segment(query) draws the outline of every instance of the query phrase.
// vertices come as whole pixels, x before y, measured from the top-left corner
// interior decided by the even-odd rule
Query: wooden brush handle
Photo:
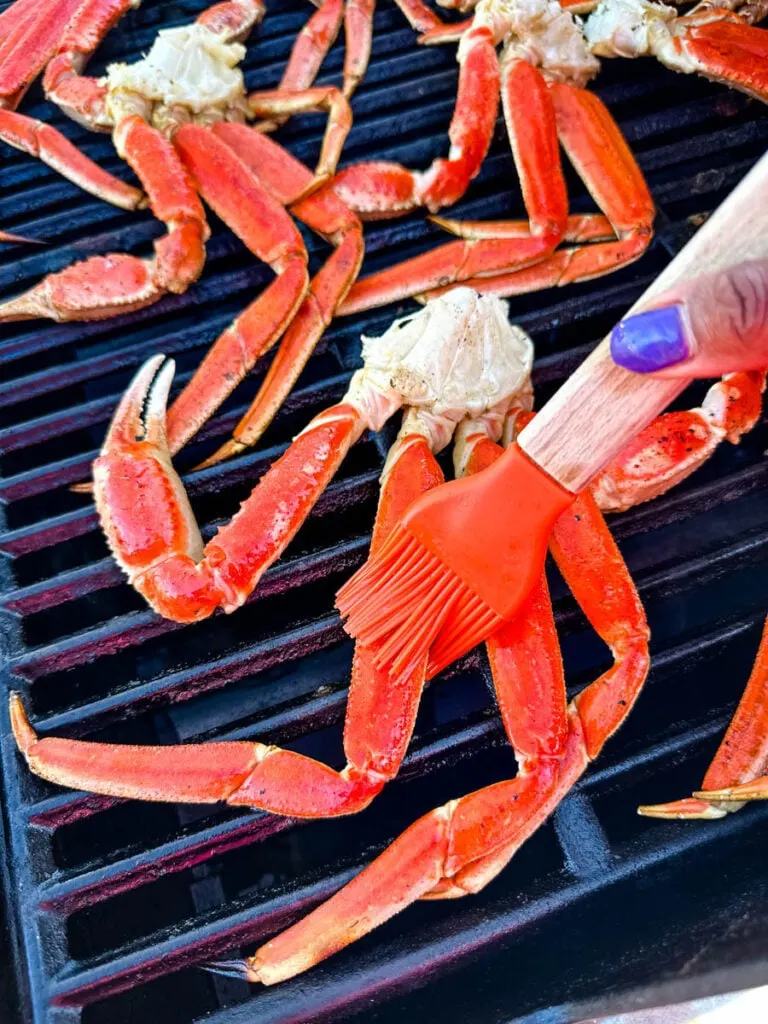
[[[573,492],[581,491],[604,467],[690,383],[691,379],[659,379],[629,372],[612,362],[609,338],[604,339],[519,436],[519,444],[531,458],[564,487]],[[749,259],[768,258],[768,154],[764,156],[628,312],[633,313],[653,304],[651,299],[685,281],[709,272],[727,268]]]

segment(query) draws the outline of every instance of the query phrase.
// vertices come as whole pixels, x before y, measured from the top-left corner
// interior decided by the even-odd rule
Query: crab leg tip
[[[164,354],[158,354],[146,360],[134,377],[119,403],[105,438],[102,453],[104,454],[112,447],[119,446],[127,440],[134,442],[144,436],[145,432],[141,414],[152,385],[165,358]]]
[[[248,967],[247,961],[241,959],[237,960],[229,960],[213,961],[198,965],[205,971],[227,977],[250,982],[255,982],[259,981],[258,975]]]
[[[427,220],[439,227],[445,231],[455,235],[460,235],[461,232],[458,221],[449,218],[445,218],[438,215],[428,215]]]
[[[210,456],[195,466],[193,471],[210,468],[227,459],[234,457],[247,449],[248,446],[243,444],[234,438],[226,442]]]
[[[70,485],[69,490],[72,493],[90,496],[93,492],[93,485],[92,481],[87,481]]]
[[[692,797],[664,804],[652,805],[643,805],[637,808],[637,813],[641,816],[672,820],[711,820],[723,818],[727,812],[712,805],[706,801]]]
[[[0,243],[9,244],[22,244],[45,245],[50,244],[44,240],[35,239],[24,236],[6,232],[0,231]]]
[[[37,736],[30,723],[19,694],[15,692],[11,692],[9,700],[9,711],[12,730],[17,746],[22,754],[26,756],[31,748],[37,741]]]

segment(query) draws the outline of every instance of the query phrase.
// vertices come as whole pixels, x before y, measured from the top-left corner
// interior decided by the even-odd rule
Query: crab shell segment
[[[477,7],[475,18],[484,17],[497,24],[497,29],[503,29],[504,48],[503,59],[507,61],[519,59],[541,69],[547,81],[560,82],[582,88],[597,75],[600,65],[586,43],[580,19],[561,7],[557,0],[481,0]]]
[[[245,83],[239,65],[246,53],[245,47],[238,42],[227,42],[203,24],[195,23],[159,32],[148,54],[141,60],[130,64],[116,63],[109,66],[104,83],[107,87],[107,112],[116,125],[126,114],[135,112],[136,101],[153,103],[156,121],[166,111],[185,110],[197,121],[204,115],[218,114],[220,118],[245,119]]]
[[[523,330],[509,323],[507,303],[493,296],[482,296],[470,288],[455,288],[415,313],[397,320],[378,338],[362,337],[364,368],[353,377],[346,400],[360,409],[370,429],[378,430],[394,409],[403,405],[434,417],[436,427],[441,423],[445,438],[432,447],[440,451],[449,441],[457,424],[467,416],[475,418],[510,402],[528,387],[533,359],[533,344]]]

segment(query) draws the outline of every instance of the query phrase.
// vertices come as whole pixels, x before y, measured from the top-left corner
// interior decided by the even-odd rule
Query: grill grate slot
[[[13,750],[5,708],[8,689],[19,689],[40,731],[114,742],[164,743],[259,738],[339,765],[351,648],[332,609],[332,592],[366,556],[382,464],[395,427],[359,443],[285,557],[240,612],[186,628],[158,620],[125,583],[109,556],[89,501],[70,493],[67,485],[86,478],[117,400],[140,361],[159,350],[177,359],[177,388],[184,384],[217,334],[272,277],[214,217],[206,269],[198,286],[137,313],[98,324],[6,324],[0,343],[0,693],[5,888],[20,1009],[24,1024],[124,1024],[140,1019],[171,1024],[260,1022],[433,1020],[556,1022],[614,1011],[768,980],[764,830],[768,808],[757,806],[713,826],[654,822],[635,816],[634,806],[692,790],[714,751],[747,677],[768,599],[767,418],[737,448],[725,444],[705,467],[671,494],[614,519],[612,525],[650,614],[654,660],[646,690],[628,722],[550,822],[531,839],[494,884],[473,900],[421,904],[295,982],[264,990],[205,974],[197,964],[248,951],[337,889],[421,812],[515,771],[494,704],[485,656],[475,652],[426,689],[410,753],[397,780],[361,816],[308,824],[221,806],[146,805],[64,791],[31,776]],[[768,140],[766,108],[736,93],[645,61],[606,61],[595,88],[615,114],[646,175],[659,210],[654,243],[641,261],[607,279],[512,300],[512,316],[535,337],[537,401],[543,404],[764,151]],[[345,162],[377,157],[420,168],[444,153],[456,86],[455,48],[421,47],[390,0],[377,7],[372,65],[358,96]],[[340,397],[360,359],[360,334],[380,334],[410,303],[334,322],[277,419],[256,450],[208,471],[190,471],[232,431],[270,365],[268,356],[178,460],[206,539],[232,514],[258,478],[310,417]],[[119,251],[145,255],[163,229],[148,213],[128,214],[86,196],[42,165],[4,147],[0,156],[0,226],[49,241],[41,248],[0,247],[0,300],[89,254]],[[483,219],[524,216],[524,209],[502,123],[482,172],[450,216]],[[311,9],[303,0],[283,0],[253,36],[244,67],[250,89],[277,84],[292,42]],[[206,0],[147,1],[106,40],[90,70],[99,75],[112,60],[132,60],[150,47],[158,27],[189,22]],[[571,693],[607,668],[608,657],[554,571],[552,587]],[[446,236],[420,214],[366,226],[366,273],[434,247]],[[108,138],[86,132],[44,101],[36,84],[22,109],[56,126],[103,166],[130,181]],[[304,162],[316,161],[324,125],[320,117],[302,117],[282,128],[277,138]],[[572,211],[595,209],[583,185],[568,171]],[[340,81],[344,41],[333,47],[320,81]],[[324,260],[329,246],[305,230],[313,268]],[[695,385],[679,401],[680,408],[699,402],[705,385]]]

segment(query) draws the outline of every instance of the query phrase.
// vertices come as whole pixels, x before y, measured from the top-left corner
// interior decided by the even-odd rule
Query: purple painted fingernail
[[[621,321],[613,330],[611,336],[611,356],[617,364],[629,370],[640,373],[650,373],[686,360],[694,354],[694,344],[681,306],[674,305],[640,313]]]

